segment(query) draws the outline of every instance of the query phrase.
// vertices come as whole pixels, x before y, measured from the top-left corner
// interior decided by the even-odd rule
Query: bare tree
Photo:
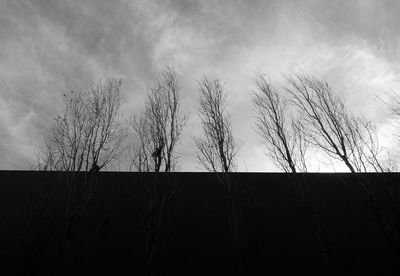
[[[379,99],[380,103],[385,111],[387,112],[390,117],[396,121],[400,120],[400,95],[398,94],[392,93],[388,98],[387,100]]]
[[[45,141],[45,146],[39,158],[39,169],[71,171],[79,171],[100,170],[112,162],[120,153],[121,148],[120,146],[124,136],[120,122],[120,109],[121,101],[120,88],[122,84],[122,79],[110,79],[104,84],[100,81],[94,84],[85,92],[81,92],[75,93],[71,91],[67,96],[64,93],[65,103],[64,111],[56,116],[54,124],[51,128],[48,136]]]
[[[305,157],[307,146],[307,142],[302,131],[303,127],[301,122],[290,116],[288,108],[288,103],[286,99],[279,94],[260,73],[255,81],[259,92],[254,93],[252,98],[257,112],[256,130],[262,138],[268,149],[268,155],[275,165],[287,172],[307,171],[306,161]]]
[[[204,138],[195,138],[195,142],[199,152],[197,156],[200,163],[209,171],[219,172],[217,171],[228,172],[234,170],[235,166],[235,157],[238,151],[238,146],[235,141],[232,133],[230,116],[226,113],[226,94],[224,93],[223,86],[220,79],[217,77],[211,78],[205,77],[198,83],[198,87],[200,94],[200,112],[202,127],[204,134]]]
[[[348,129],[347,138],[349,142],[350,147],[353,158],[353,162],[357,172],[365,172],[370,171],[381,172],[385,172],[386,170],[382,164],[380,156],[381,151],[377,134],[376,125],[372,121],[360,116],[358,117],[352,116],[354,117],[350,117],[350,121],[346,123]]]
[[[200,164],[209,171],[214,172],[222,172],[222,177],[218,173],[219,186],[224,204],[225,217],[230,231],[230,236],[232,240],[232,251],[239,274],[245,274],[245,257],[246,253],[245,239],[241,225],[241,211],[237,201],[238,192],[238,188],[232,180],[229,173],[236,169],[236,165],[235,158],[238,151],[238,147],[232,133],[232,129],[230,117],[226,110],[227,104],[226,96],[221,81],[217,76],[212,77],[205,77],[198,82],[198,88],[200,95],[200,102],[199,111],[204,138],[196,137],[195,142],[198,150],[197,157]]]
[[[158,172],[162,170],[169,172],[174,170],[177,157],[175,152],[175,148],[181,137],[182,130],[186,120],[186,116],[181,113],[180,105],[181,78],[172,67],[167,67],[161,74],[160,78],[156,80],[155,85],[151,88],[146,101],[144,111],[133,119],[131,125],[133,132],[134,146],[133,144],[130,159],[131,166],[134,170],[141,171],[153,171]]]
[[[180,139],[184,125],[187,117],[181,112],[180,104],[181,78],[173,68],[167,67],[149,90],[143,111],[135,115],[130,125],[131,126],[132,142],[129,159],[131,170],[143,172],[170,172],[175,170],[176,162],[178,157],[176,153],[176,146]],[[167,177],[165,182],[159,180],[159,174],[154,174],[153,182],[145,186],[149,196],[148,213],[148,219],[146,223],[146,232],[144,257],[146,261],[149,272],[149,276],[155,274],[162,254],[165,249],[165,245],[168,240],[170,225],[164,221],[169,220],[170,210],[169,205],[175,194],[175,182]]]
[[[308,76],[302,73],[288,77],[289,86],[286,88],[292,97],[292,102],[298,110],[302,126],[301,130],[311,145],[312,145],[326,153],[334,159],[342,161],[348,168],[352,172],[383,171],[378,158],[379,146],[377,142],[376,129],[372,122],[362,117],[354,115],[347,110],[343,100],[337,95],[333,91],[327,83]]]
[[[378,101],[381,106],[381,108],[387,115],[392,127],[395,129],[394,133],[394,137],[397,143],[392,144],[395,144],[395,148],[391,148],[390,150],[386,152],[385,165],[385,171],[389,172],[393,172],[398,171],[400,162],[399,161],[399,155],[397,149],[397,144],[400,140],[399,123],[400,125],[400,94],[392,93],[385,99],[379,96]]]
[[[376,126],[370,121],[360,116],[356,116],[346,109],[343,99],[336,95],[327,83],[305,75],[301,72],[293,76],[288,77],[289,85],[287,89],[291,95],[293,104],[297,109],[300,115],[299,119],[302,124],[302,131],[307,140],[317,149],[321,150],[332,158],[343,162],[351,172],[354,179],[358,185],[359,192],[364,195],[367,203],[373,210],[384,231],[385,235],[390,243],[394,245],[395,250],[399,250],[398,234],[399,230],[396,222],[390,218],[398,216],[398,189],[392,185],[389,191],[392,197],[392,202],[384,207],[378,201],[370,182],[363,175],[357,173],[372,171],[381,172],[385,171],[379,156],[381,151],[376,133]]]
[[[129,170],[132,171],[132,170],[140,172],[148,172],[152,171],[153,165],[153,161],[151,157],[151,153],[153,152],[149,130],[149,126],[147,122],[144,114],[139,114],[131,121],[130,125],[133,131],[133,135],[131,135],[131,140],[135,141],[130,145],[129,156]]]
[[[307,172],[306,153],[308,146],[308,142],[304,135],[304,126],[302,121],[291,114],[290,103],[285,97],[272,87],[263,75],[259,74],[256,79],[256,83],[258,90],[254,93],[252,98],[257,112],[256,130],[260,135],[267,148],[267,154],[274,164],[285,171],[293,174],[290,178],[294,186],[299,192],[309,222],[310,222],[321,251],[324,255],[327,267],[329,263],[328,243],[324,238],[324,234],[315,205],[317,202],[313,197],[311,191],[314,187],[302,178],[295,175],[298,171]]]
[[[400,156],[399,152],[395,149],[393,151],[393,149],[385,152],[385,157],[383,161],[383,163],[384,171],[388,173],[399,172],[400,166]]]

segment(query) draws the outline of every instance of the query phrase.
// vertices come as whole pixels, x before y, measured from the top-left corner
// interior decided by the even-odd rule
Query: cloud
[[[368,112],[382,124],[387,122],[374,109],[374,96],[387,91],[399,91],[399,16],[400,4],[396,1],[331,1],[259,0],[250,2],[226,0],[198,1],[117,0],[113,1],[26,0],[17,1],[5,0],[0,3],[0,124],[2,131],[0,135],[0,169],[22,168],[33,162],[33,152],[40,145],[54,114],[62,105],[61,95],[69,90],[84,89],[93,81],[111,76],[120,76],[124,78],[123,92],[127,101],[123,112],[129,114],[142,106],[146,91],[161,68],[172,64],[183,76],[183,104],[190,113],[190,118],[180,150],[185,159],[182,170],[195,170],[197,166],[193,156],[194,146],[191,138],[198,130],[196,81],[204,75],[217,74],[224,80],[229,99],[235,134],[243,142],[240,169],[257,170],[273,170],[272,164],[260,153],[263,147],[253,129],[254,113],[249,96],[255,88],[252,79],[257,72],[265,72],[278,88],[284,85],[283,73],[292,72],[300,67],[309,73],[325,79],[340,93],[344,95],[350,108],[356,112]]]

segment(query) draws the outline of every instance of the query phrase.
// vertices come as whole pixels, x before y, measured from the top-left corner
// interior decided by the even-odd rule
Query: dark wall
[[[212,274],[225,275],[245,274],[249,275],[270,274],[293,271],[306,273],[310,275],[330,274],[386,274],[399,275],[399,207],[398,188],[400,183],[398,174],[299,174],[295,176],[275,173],[237,173],[229,175],[231,193],[227,193],[225,176],[208,173],[175,173],[167,174],[102,172],[96,175],[78,173],[11,171],[1,171],[0,176],[0,275],[73,275],[89,273],[106,273],[114,275],[138,275],[155,274],[159,275],[181,273],[196,275]]]

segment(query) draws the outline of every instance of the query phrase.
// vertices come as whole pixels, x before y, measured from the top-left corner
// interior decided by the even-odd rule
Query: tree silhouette
[[[378,98],[378,102],[380,103],[381,108],[388,117],[389,120],[393,127],[395,128],[394,135],[395,140],[394,147],[389,150],[386,157],[385,164],[385,171],[390,172],[394,172],[399,171],[400,157],[399,151],[397,149],[398,142],[400,142],[400,132],[398,131],[399,127],[400,119],[400,95],[397,93],[391,93],[386,99],[381,97]]]
[[[199,109],[204,137],[202,138],[195,138],[195,141],[198,151],[197,157],[201,165],[209,171],[219,172],[217,171],[228,172],[235,169],[235,158],[238,151],[238,147],[232,134],[230,117],[226,111],[226,94],[224,93],[223,86],[220,79],[216,77],[211,78],[205,77],[198,83],[198,87],[200,94],[200,107]]]
[[[238,204],[238,186],[233,183],[229,174],[236,169],[236,156],[238,151],[238,147],[233,136],[230,117],[226,110],[227,104],[226,97],[221,80],[215,76],[213,77],[205,77],[198,82],[198,88],[200,95],[200,102],[199,111],[203,133],[204,136],[195,138],[195,142],[198,150],[197,157],[200,164],[207,170],[211,172],[221,173],[216,175],[219,181],[219,185],[225,208],[224,208],[226,220],[230,233],[230,237],[232,241],[232,251],[239,274],[245,274],[245,268],[246,244],[241,225],[241,210]]]
[[[131,124],[131,128],[133,131],[132,139],[133,143],[130,155],[130,169],[138,171],[153,171],[158,172],[162,170],[169,172],[174,170],[177,157],[175,152],[175,148],[181,137],[182,131],[186,118],[181,112],[180,105],[181,78],[172,67],[167,67],[161,74],[160,78],[156,80],[155,84],[149,91],[143,112],[136,115]]]
[[[258,133],[262,138],[268,150],[267,154],[276,166],[282,169],[286,172],[290,172],[295,173],[299,171],[307,172],[306,160],[305,156],[308,144],[302,132],[302,123],[289,114],[288,102],[283,96],[279,94],[263,76],[259,74],[256,80],[258,91],[254,93],[252,98],[257,112],[257,116],[256,129]]]
[[[292,97],[291,102],[297,108],[300,125],[299,129],[309,143],[317,149],[325,153],[332,158],[343,162],[351,172],[384,171],[378,157],[379,151],[379,146],[376,134],[376,128],[372,121],[368,120],[360,116],[356,116],[349,112],[345,106],[343,99],[333,92],[332,88],[327,83],[298,72],[297,74],[287,77],[289,84],[286,89]]]
[[[78,93],[72,92],[67,95],[64,94],[65,104],[63,112],[57,115],[53,124],[45,141],[45,146],[39,157],[38,164],[39,169],[52,170],[75,171],[89,171],[93,166],[97,166],[99,170],[106,166],[116,158],[120,154],[121,144],[124,137],[120,122],[120,109],[121,101],[120,88],[122,84],[122,79],[110,79],[104,84],[100,81],[92,85],[87,91]]]

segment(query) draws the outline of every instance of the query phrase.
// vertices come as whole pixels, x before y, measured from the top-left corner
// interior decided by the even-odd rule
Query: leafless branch
[[[292,97],[292,102],[298,109],[302,127],[301,131],[310,144],[326,153],[334,159],[342,161],[348,168],[351,172],[382,171],[382,167],[378,159],[379,149],[376,133],[376,128],[371,121],[366,120],[365,118],[353,115],[346,108],[343,100],[337,95],[333,91],[327,83],[308,76],[302,73],[287,77],[289,84],[287,90]]]
[[[152,171],[159,172],[162,168],[166,173],[174,170],[177,157],[175,153],[175,148],[181,137],[182,130],[186,120],[186,116],[181,113],[180,106],[180,99],[181,81],[180,77],[173,68],[167,67],[161,74],[160,78],[156,80],[155,84],[150,90],[145,104],[145,108],[142,114],[136,116],[131,125],[134,135],[134,143],[130,158],[133,169],[139,171]]]
[[[256,81],[258,92],[254,93],[252,98],[257,112],[256,130],[262,138],[268,149],[268,155],[275,165],[281,168],[286,172],[296,173],[298,171],[307,171],[305,157],[307,146],[307,142],[304,138],[302,130],[303,126],[301,122],[292,117],[290,121],[287,120],[289,116],[287,101],[278,93],[262,75],[258,75]]]
[[[122,84],[122,80],[118,79],[110,79],[104,84],[100,81],[90,87],[89,91],[76,93],[72,92],[68,95],[64,95],[65,101],[65,105],[63,113],[57,115],[54,123],[45,142],[45,146],[39,159],[39,169],[71,171],[88,171],[94,166],[100,169],[106,166],[116,158],[120,153],[121,147],[121,143],[124,138],[124,132],[121,127],[119,113],[121,102],[120,88]]]
[[[230,118],[226,111],[226,94],[224,93],[223,86],[220,79],[216,77],[211,78],[205,77],[197,83],[200,94],[200,105],[199,110],[204,136],[203,138],[195,137],[195,142],[198,149],[198,153],[197,157],[201,165],[209,171],[220,172],[218,171],[227,172],[235,170],[235,158],[238,151],[238,147],[233,137]]]

